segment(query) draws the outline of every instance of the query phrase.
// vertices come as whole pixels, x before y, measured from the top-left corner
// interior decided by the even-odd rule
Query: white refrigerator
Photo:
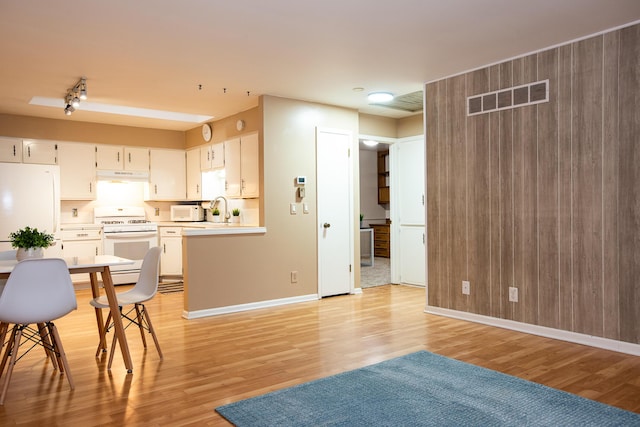
[[[9,234],[27,226],[52,234],[55,236],[54,244],[45,250],[45,256],[62,257],[62,251],[59,227],[60,199],[60,176],[59,165],[48,165],[13,163],[0,163],[0,251],[7,251],[12,250]]]

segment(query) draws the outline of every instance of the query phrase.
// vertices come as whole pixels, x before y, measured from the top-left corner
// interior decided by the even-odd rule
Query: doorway
[[[353,291],[353,231],[353,205],[352,201],[353,183],[350,151],[352,144],[352,134],[346,131],[318,128],[316,133],[317,185],[317,198],[318,214],[317,227],[318,261],[318,292],[321,297],[350,293]]]
[[[374,257],[373,266],[361,264],[360,287],[365,288],[390,283],[426,286],[425,266],[426,230],[425,226],[424,153],[424,136],[417,136],[400,139],[368,137],[361,137],[360,150],[360,201],[364,227],[374,226],[389,234],[389,244],[391,249],[388,255]],[[387,180],[385,186],[390,193],[388,202],[380,203],[379,193],[383,178]],[[379,145],[369,148],[363,144],[364,139],[377,140]],[[388,152],[385,165],[381,165],[378,160],[381,152]],[[375,225],[388,223],[389,231],[383,227]],[[361,240],[361,249],[366,246]],[[384,244],[376,240],[375,245]]]
[[[361,138],[359,150],[359,178],[360,212],[362,219],[360,226],[360,246],[361,252],[360,285],[362,289],[391,283],[390,263],[391,259],[390,218],[390,201],[389,197],[390,185],[390,148],[393,141],[380,138]],[[371,255],[374,262],[368,262]]]

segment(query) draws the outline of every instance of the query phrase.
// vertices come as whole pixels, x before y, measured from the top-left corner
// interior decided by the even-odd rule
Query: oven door
[[[138,232],[104,232],[104,254],[117,256],[128,259],[133,260],[135,264],[116,267],[112,267],[111,271],[113,278],[114,284],[131,283],[135,283],[138,278],[143,259],[149,249],[158,245],[158,236],[157,231],[142,231]]]

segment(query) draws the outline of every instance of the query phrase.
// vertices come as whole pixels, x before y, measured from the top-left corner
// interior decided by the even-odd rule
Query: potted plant
[[[11,241],[12,248],[18,248],[16,257],[19,261],[26,258],[41,258],[43,255],[43,250],[53,244],[54,236],[45,232],[41,232],[36,228],[30,228],[28,226],[15,232],[10,233],[9,237]]]
[[[241,222],[240,221],[240,211],[238,208],[234,208],[232,211],[232,222],[237,223]]]
[[[363,224],[364,214],[362,213],[360,213],[360,228],[363,228]]]
[[[220,221],[220,212],[218,208],[213,208],[211,211],[213,218],[213,222],[215,223],[219,223]]]

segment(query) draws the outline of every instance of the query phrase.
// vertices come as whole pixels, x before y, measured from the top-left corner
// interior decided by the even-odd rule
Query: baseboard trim
[[[283,305],[303,302],[314,301],[320,298],[318,294],[310,294],[299,296],[258,302],[221,307],[209,309],[192,311],[183,311],[182,317],[189,320],[193,319],[246,311]]]
[[[610,350],[633,355],[640,356],[640,345],[599,337],[541,326],[528,324],[510,320],[502,319],[471,313],[431,306],[425,307],[425,313],[443,316],[512,330],[564,341]]]

